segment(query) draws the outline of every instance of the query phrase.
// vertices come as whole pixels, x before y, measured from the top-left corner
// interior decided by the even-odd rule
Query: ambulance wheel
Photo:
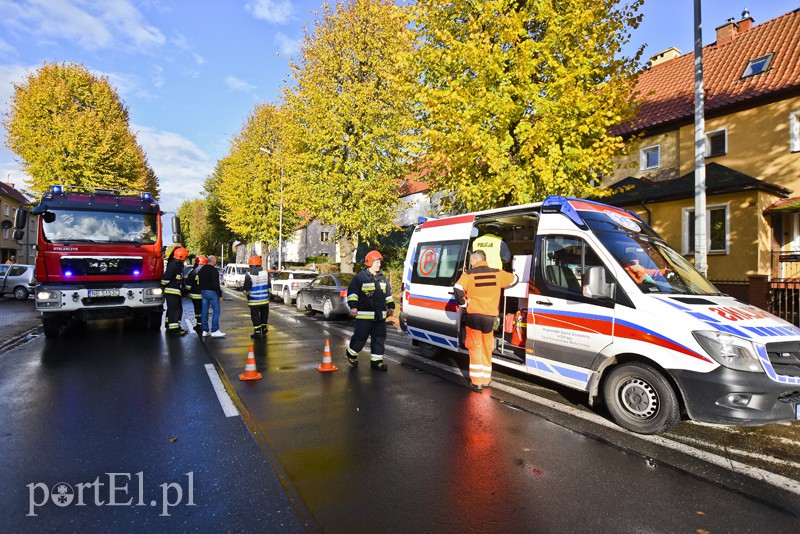
[[[423,357],[431,359],[435,359],[439,354],[440,348],[434,345],[428,343],[420,342],[419,347],[420,352]]]
[[[604,382],[604,401],[615,422],[630,431],[642,434],[655,434],[665,432],[677,423],[680,418],[679,402],[673,389],[663,375],[650,366],[639,362],[632,362],[615,367]]]
[[[50,338],[59,336],[61,327],[61,321],[59,317],[43,317],[42,320],[43,329],[45,337]]]

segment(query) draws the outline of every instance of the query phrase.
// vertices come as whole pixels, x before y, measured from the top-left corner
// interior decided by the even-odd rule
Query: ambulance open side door
[[[407,319],[406,328],[411,337],[422,344],[454,350],[459,348],[459,309],[453,293],[453,286],[463,270],[474,220],[474,215],[462,215],[443,219],[431,220],[422,223],[413,236],[404,266],[403,311]]]
[[[594,298],[585,286],[591,273],[604,275],[606,270],[598,256],[581,236],[562,234],[537,235],[535,250],[537,258],[534,274],[534,291],[529,297],[529,307],[532,311],[533,329],[529,324],[529,336],[533,337],[533,356],[527,355],[526,364],[532,373],[578,389],[587,390],[591,375],[591,366],[596,357],[613,339],[615,308],[613,298]]]

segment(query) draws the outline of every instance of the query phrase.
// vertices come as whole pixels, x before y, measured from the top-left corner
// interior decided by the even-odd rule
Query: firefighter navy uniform
[[[162,286],[164,290],[167,307],[167,334],[172,335],[185,335],[187,331],[181,328],[182,310],[182,292],[184,261],[178,257],[181,255],[185,258],[185,249],[178,248],[174,251],[173,256],[168,262],[161,281]],[[182,250],[183,254],[178,252]]]
[[[375,275],[366,268],[355,276],[349,285],[347,301],[350,309],[357,309],[354,333],[350,341],[347,351],[348,360],[352,366],[356,366],[358,353],[364,348],[368,337],[370,338],[370,363],[372,368],[386,371],[386,366],[383,361],[385,349],[386,329],[386,319],[391,314],[395,307],[391,289],[387,280],[380,270]]]

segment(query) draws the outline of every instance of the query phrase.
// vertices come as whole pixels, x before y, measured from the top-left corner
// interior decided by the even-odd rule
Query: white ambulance
[[[800,419],[800,329],[764,311],[721,293],[682,256],[661,239],[641,218],[631,212],[592,201],[553,196],[541,203],[497,209],[425,221],[413,231],[404,266],[400,324],[425,356],[433,357],[440,348],[464,352],[461,310],[453,297],[453,286],[464,267],[472,241],[492,225],[513,254],[503,267],[516,273],[522,282],[504,292],[500,302],[501,318],[495,331],[494,363],[588,392],[590,405],[601,399],[618,425],[637,433],[659,433],[668,430],[684,415],[693,420],[722,424],[760,424]]]

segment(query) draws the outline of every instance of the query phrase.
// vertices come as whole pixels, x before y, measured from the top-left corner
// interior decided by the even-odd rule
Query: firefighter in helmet
[[[203,255],[199,255],[195,257],[194,268],[187,274],[185,282],[185,288],[192,302],[193,306],[196,323],[195,330],[202,332],[201,320],[202,314],[202,298],[198,281],[197,276],[200,269],[207,264],[207,257]]]
[[[387,280],[381,271],[383,256],[375,249],[366,254],[365,263],[365,268],[355,276],[349,285],[347,301],[350,308],[350,315],[356,319],[355,329],[347,350],[348,363],[355,368],[358,364],[358,354],[364,347],[368,338],[370,338],[370,364],[372,369],[386,371],[387,367],[384,361],[385,340],[387,335],[386,324],[386,319],[392,315],[395,307],[390,286]]]
[[[185,335],[188,330],[181,328],[182,310],[182,291],[184,262],[189,252],[183,247],[177,246],[172,251],[163,275],[161,282],[166,297],[167,311],[166,317],[167,321],[167,335]]]
[[[268,327],[269,305],[271,293],[269,273],[262,269],[262,262],[259,256],[254,255],[248,259],[249,270],[245,275],[243,287],[243,292],[247,297],[253,328],[253,332],[250,337],[255,339],[265,337]]]

